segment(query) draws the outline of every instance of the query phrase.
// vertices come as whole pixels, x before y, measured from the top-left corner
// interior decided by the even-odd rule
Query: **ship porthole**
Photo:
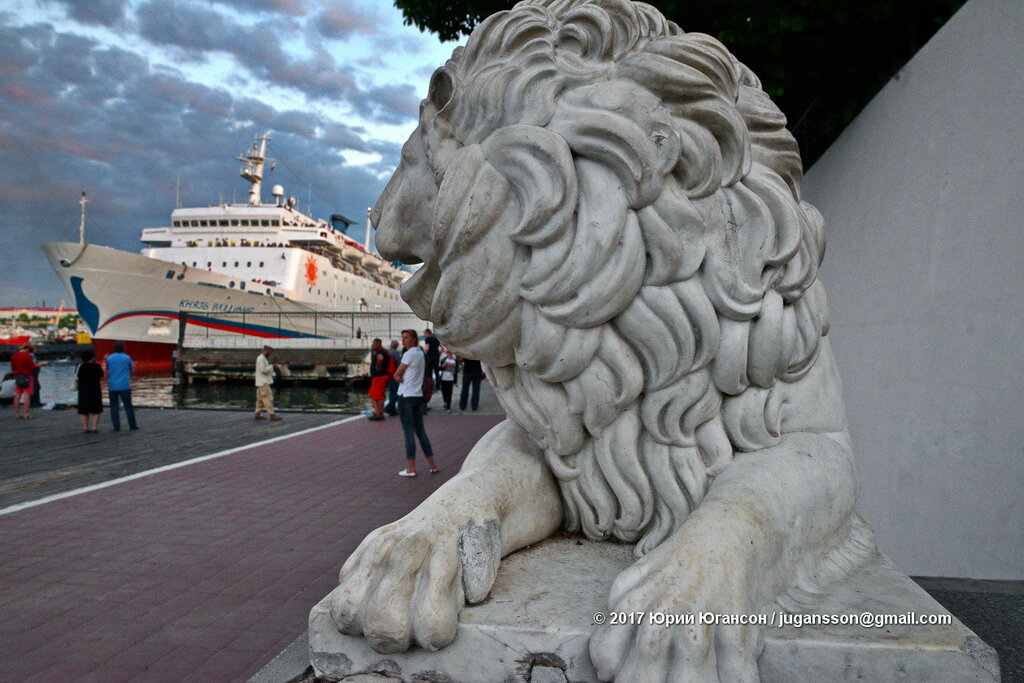
[[[71,263],[66,259],[60,259],[59,262],[62,267],[70,267]]]

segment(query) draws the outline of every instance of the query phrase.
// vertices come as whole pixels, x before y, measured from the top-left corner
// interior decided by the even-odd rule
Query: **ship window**
[[[239,262],[237,260],[235,263],[234,261],[234,266],[237,267],[239,266]]]
[[[165,277],[167,279],[172,279],[174,275],[175,270],[168,270]]]
[[[239,224],[239,223],[238,219],[232,219],[231,222],[231,226],[238,226]]]
[[[228,222],[225,218],[225,220],[219,220],[219,226],[228,226]]]
[[[207,262],[207,268],[212,267],[212,263],[211,262]]]
[[[272,219],[271,225],[276,227],[280,226],[280,221],[276,219],[274,219],[273,221]]]
[[[242,280],[239,284],[240,289],[245,290],[246,288],[246,283],[243,281]]]
[[[250,261],[248,262],[247,263],[247,267],[251,267],[252,266],[252,262]]]
[[[264,267],[264,262],[262,261],[259,262],[259,267],[262,268]]]
[[[196,220],[191,220],[190,223],[191,227],[197,227],[198,225],[198,221]]]
[[[249,220],[247,219],[241,219],[240,222],[241,225],[247,227],[249,226]]]
[[[262,219],[260,222],[261,226],[266,227],[269,225],[269,221],[266,219]]]
[[[196,267],[197,266],[197,262],[194,261],[193,263],[193,267]]]
[[[222,267],[227,267],[227,262],[222,262]]]
[[[235,286],[235,281],[230,281],[229,286],[232,288],[236,287]]]
[[[207,227],[208,225],[208,221],[206,220],[200,220],[199,222],[201,227]]]

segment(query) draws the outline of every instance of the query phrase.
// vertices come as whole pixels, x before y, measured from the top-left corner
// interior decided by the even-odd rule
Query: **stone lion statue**
[[[482,361],[508,418],[476,444],[459,474],[403,519],[372,532],[346,562],[331,598],[331,616],[342,633],[365,636],[380,653],[445,647],[456,635],[460,609],[487,597],[502,557],[562,529],[635,545],[636,563],[618,577],[608,598],[609,610],[745,614],[777,605],[796,611],[874,552],[871,532],[854,513],[857,480],[828,332],[825,292],[816,275],[824,250],[823,219],[800,195],[802,172],[797,145],[756,76],[711,36],[684,32],[649,5],[621,0],[529,0],[487,19],[433,76],[417,129],[404,146],[401,162],[372,215],[383,256],[423,265],[402,289],[403,297],[451,349]],[[637,626],[600,627],[591,639],[590,655],[602,679],[628,681],[711,680],[756,681],[763,634],[755,626]]]

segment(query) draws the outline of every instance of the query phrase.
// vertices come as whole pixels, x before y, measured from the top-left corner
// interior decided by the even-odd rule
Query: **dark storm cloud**
[[[311,2],[307,0],[213,0],[216,2],[234,10],[258,14],[281,14],[295,17],[302,16],[308,13]]]
[[[179,185],[183,204],[205,204],[245,197],[247,185],[238,178],[237,156],[248,147],[254,134],[272,130],[271,155],[280,161],[269,182],[283,185],[305,205],[311,191],[315,214],[325,216],[335,211],[358,218],[375,201],[385,181],[379,176],[388,173],[397,161],[398,145],[370,139],[368,132],[301,110],[279,110],[253,97],[193,82],[176,69],[153,66],[145,57],[124,49],[105,46],[90,38],[62,33],[47,23],[15,27],[0,25],[0,157],[0,207],[0,272],[5,273],[0,305],[13,305],[64,296],[37,246],[44,241],[77,239],[77,200],[83,189],[89,193],[87,237],[90,242],[135,251],[140,228],[166,224]],[[374,90],[366,100],[381,110],[403,106],[403,91]],[[381,153],[381,161],[367,168],[346,165],[343,152]]]
[[[358,112],[367,117],[386,123],[399,124],[413,120],[418,116],[419,99],[414,88],[410,85],[388,85],[371,88],[365,91],[361,100],[352,103]]]
[[[97,24],[109,27],[115,25],[124,18],[127,3],[123,0],[50,0],[54,3],[65,7],[71,17],[83,23],[90,24]]]
[[[254,25],[245,25],[232,21],[219,12],[195,4],[179,2],[175,0],[151,0],[138,8],[139,33],[153,44],[170,46],[199,53],[220,52],[231,54],[257,77],[275,84],[294,88],[315,99],[343,99],[353,95],[356,90],[354,78],[351,70],[340,65],[326,52],[320,51],[308,59],[297,59],[285,52],[278,37],[278,27],[272,20]]]

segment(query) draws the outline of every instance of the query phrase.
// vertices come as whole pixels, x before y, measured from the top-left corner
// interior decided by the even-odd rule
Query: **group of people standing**
[[[371,346],[370,368],[371,384],[369,393],[374,409],[368,416],[369,421],[385,421],[385,414],[398,415],[402,424],[406,450],[406,466],[398,475],[406,477],[416,476],[415,459],[417,438],[424,453],[431,473],[439,471],[434,460],[432,448],[422,421],[435,386],[440,386],[445,410],[451,412],[453,389],[458,380],[460,362],[450,350],[444,349],[443,358],[440,342],[430,329],[424,330],[423,341],[425,349],[420,346],[420,339],[416,330],[402,330],[400,352],[398,340],[393,340],[386,350],[380,338],[374,339]],[[478,410],[480,386],[483,374],[479,361],[462,360],[463,386],[459,409],[465,410],[468,404],[474,411]]]
[[[93,350],[89,349],[80,352],[80,362],[76,368],[73,388],[77,390],[77,409],[84,433],[98,433],[98,422],[103,411],[102,380],[106,375],[113,431],[121,431],[120,407],[123,403],[130,431],[138,429],[131,398],[131,377],[134,371],[134,364],[130,356],[125,353],[126,343],[118,341],[113,345],[113,352],[104,359],[103,366],[99,363]],[[14,405],[15,417],[19,419],[30,419],[31,396],[38,391],[38,369],[48,364],[44,361],[36,361],[31,345],[24,345],[11,358],[11,371],[15,385]]]

